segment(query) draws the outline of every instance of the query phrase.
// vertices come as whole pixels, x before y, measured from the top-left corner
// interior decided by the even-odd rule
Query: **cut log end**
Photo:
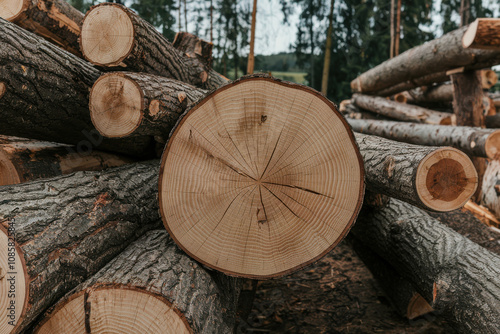
[[[181,333],[192,333],[189,325],[180,312],[176,309],[164,298],[142,290],[119,286],[115,287],[98,288],[94,290],[87,290],[71,297],[43,323],[39,327],[35,333],[40,334],[89,333],[109,333],[118,331],[124,333]]]
[[[21,180],[15,167],[11,161],[11,159],[2,152],[0,150],[0,186],[4,185],[17,184],[21,182]]]
[[[110,73],[99,78],[94,85],[91,91],[89,104],[92,122],[98,131],[103,135],[110,138],[117,137],[123,137],[131,133],[140,125],[143,116],[142,112],[143,108],[143,94],[136,82],[118,73]],[[154,105],[149,108],[154,108]]]
[[[265,78],[254,78],[241,80],[226,86],[207,97],[186,115],[175,130],[163,154],[159,198],[162,217],[166,228],[174,239],[189,255],[208,266],[234,276],[264,279],[283,275],[299,269],[323,256],[344,237],[357,215],[364,190],[362,161],[351,131],[333,104],[310,89]]]
[[[438,211],[451,211],[462,207],[471,197],[474,193],[477,187],[478,177],[474,166],[468,156],[459,150],[447,147],[439,149],[430,154],[419,164],[416,181],[417,192],[422,202],[431,209]]]
[[[462,40],[462,44],[464,48],[469,48],[474,42],[478,28],[479,24],[479,20],[476,20],[470,24],[463,36]]]
[[[0,17],[8,21],[14,22],[25,10],[28,6],[30,1],[26,0],[2,0],[0,3]]]
[[[13,240],[15,237],[15,231],[9,231],[0,224],[0,317],[0,333],[10,333],[15,327],[18,321],[23,314],[24,307],[26,304],[28,297],[27,293],[26,270],[23,259],[23,255]],[[8,228],[8,220],[2,223]]]
[[[80,41],[81,50],[86,59],[97,65],[104,66],[121,66],[123,61],[133,49],[134,41],[134,29],[132,21],[127,12],[119,6],[109,3],[105,3],[94,8],[85,16],[82,27]]]
[[[6,91],[6,85],[2,82],[0,82],[0,98],[2,98]]]
[[[412,298],[409,303],[407,311],[407,319],[412,320],[419,317],[434,311],[434,310],[424,298],[418,293],[416,293]]]
[[[497,130],[490,134],[486,140],[485,144],[485,148],[486,154],[488,158],[493,159],[497,158],[500,153],[500,130]]]

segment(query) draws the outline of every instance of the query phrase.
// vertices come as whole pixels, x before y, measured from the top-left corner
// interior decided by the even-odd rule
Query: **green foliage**
[[[134,0],[130,6],[135,11],[144,19],[161,31],[162,33],[168,40],[173,41],[176,32],[175,32],[174,28],[176,21],[174,14],[178,7],[174,1],[175,0]]]

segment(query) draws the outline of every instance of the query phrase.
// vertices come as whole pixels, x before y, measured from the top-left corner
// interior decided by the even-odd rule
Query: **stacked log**
[[[236,311],[241,281],[219,273],[209,273],[180,250],[166,232],[156,230],[148,233],[133,243],[90,279],[80,285],[65,297],[44,317],[35,333],[60,334],[85,332],[100,333],[114,332],[118,328],[125,333],[232,333],[235,323],[234,315]],[[71,318],[67,319],[67,314],[72,314]]]
[[[78,150],[87,152],[96,149],[115,152],[138,157],[152,157],[152,139],[146,136],[130,139],[110,139],[102,137],[92,124],[89,113],[89,90],[100,75],[100,71],[85,61],[36,36],[29,33],[15,25],[0,18],[0,41],[2,45],[0,49],[0,80],[4,85],[5,91],[0,99],[0,112],[2,119],[0,130],[1,134],[76,145]]]
[[[158,204],[154,201],[157,191],[158,161],[153,161],[124,166],[100,172],[81,172],[44,181],[37,181],[19,185],[1,187],[0,192],[2,203],[0,207],[1,266],[3,275],[8,274],[7,283],[1,285],[2,304],[13,307],[0,310],[0,327],[3,332],[19,333],[26,329],[38,316],[65,294],[94,274],[124,249],[126,245],[147,231],[159,227]]]
[[[231,275],[257,279],[277,277],[297,270],[325,255],[343,239],[356,218],[364,192],[362,160],[351,130],[333,104],[317,92],[305,86],[283,82],[266,76],[254,75],[228,84],[209,95],[184,114],[174,129],[163,154],[160,175],[159,194],[160,210],[165,226],[176,243],[189,255],[205,265]]]
[[[116,167],[133,161],[128,158],[98,151],[86,152],[77,152],[76,147],[68,145],[33,140],[22,138],[4,136],[0,135],[0,185],[8,185],[20,183],[42,178],[47,178],[72,173],[77,171],[92,170],[101,170],[107,168]]]
[[[79,46],[78,40],[84,15],[76,9],[63,0],[8,0],[3,2],[0,8],[0,17],[16,24],[23,28],[36,34],[72,53],[80,57],[82,56]]]
[[[413,286],[430,304],[439,315],[445,318],[461,333],[498,333],[498,325],[496,321],[500,315],[500,293],[500,257],[492,253],[442,224],[422,210],[392,198],[383,208],[368,209],[361,216],[352,232],[355,236],[398,269],[398,273],[411,282]]]

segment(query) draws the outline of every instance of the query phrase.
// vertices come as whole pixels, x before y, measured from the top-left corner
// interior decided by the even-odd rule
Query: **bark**
[[[434,311],[428,303],[415,289],[409,281],[401,276],[390,264],[374,252],[369,247],[353,237],[349,237],[350,244],[356,253],[373,275],[396,312],[401,316],[411,320]]]
[[[444,125],[451,125],[455,124],[455,116],[448,113],[439,112],[416,106],[410,105],[388,100],[384,98],[357,94],[355,94],[352,99],[353,103],[359,107],[376,113],[381,115],[400,120],[420,123]]]
[[[15,232],[15,242],[22,260],[17,269],[16,279],[21,280],[24,276],[27,298],[22,309],[23,300],[16,300],[17,310],[17,324],[14,333],[19,333],[28,327],[39,315],[69,291],[98,271],[124,249],[126,245],[148,230],[159,227],[158,203],[155,199],[157,192],[158,160],[115,168],[102,172],[80,172],[73,175],[59,177],[45,181],[37,181],[20,185],[1,187],[0,194],[2,201],[0,208],[0,220],[3,226]],[[24,286],[18,286],[20,293]]]
[[[114,137],[141,136],[158,136],[166,138],[182,113],[196,102],[205,96],[207,92],[179,81],[149,74],[128,72],[114,72],[105,75],[98,79],[91,91],[90,98],[90,112],[93,123],[96,128],[103,136]],[[136,87],[134,94],[122,89],[117,91],[116,82],[125,85],[127,80]],[[134,120],[134,124],[128,119],[122,123],[122,118],[117,118],[117,114],[128,115]],[[115,101],[111,106],[108,101]]]
[[[461,126],[484,127],[483,102],[483,92],[481,86],[481,77],[479,71],[467,71],[460,73],[452,74],[451,79],[453,87],[453,108],[457,121],[457,125]],[[481,184],[483,179],[483,175],[486,168],[486,161],[481,158],[472,158],[478,174],[478,187],[475,196],[476,201],[479,201],[481,190]]]
[[[96,151],[85,153],[79,153],[74,146],[54,143],[31,140],[22,138],[10,137],[0,135],[0,185],[6,185],[20,183],[42,178],[47,178],[72,173],[77,171],[92,170],[97,171],[111,167],[115,167],[132,162],[130,159],[107,153]]]
[[[78,56],[82,57],[79,46],[78,40],[83,19],[84,14],[73,7],[63,0],[17,0],[17,2],[23,3],[22,8],[15,16],[11,16],[10,13],[3,13],[0,9],[0,16],[20,26],[25,29],[45,38],[49,41]]]
[[[204,88],[211,90],[216,89],[228,83],[230,80],[212,69],[212,52],[213,44],[207,42],[192,34],[184,32],[178,32],[174,39],[173,46],[191,58],[195,58],[206,67],[210,68],[208,72],[208,78]]]
[[[438,86],[417,88],[403,93],[407,93],[405,95],[407,103],[416,104],[422,103],[445,102],[451,102],[453,99],[453,86],[450,84],[443,84]]]
[[[371,120],[364,120],[348,119],[349,124],[352,126],[353,130],[361,133],[378,136],[393,140],[417,145],[434,146],[450,146],[458,149],[471,156],[474,156],[493,159],[500,153],[500,131],[469,127],[429,125],[411,123]]]
[[[497,114],[485,117],[485,124],[486,128],[500,128],[500,115],[498,112]]]
[[[478,18],[469,26],[463,37],[462,42],[464,48],[478,49],[495,50],[500,50],[500,19],[496,18]]]
[[[90,118],[88,105],[90,88],[100,74],[98,70],[83,60],[62,50],[58,47],[0,18],[0,79],[6,87],[4,95],[0,100],[0,114],[2,118],[0,125],[0,134],[57,142],[76,145],[79,152],[88,152],[96,149],[143,157],[151,154],[151,139],[147,137],[128,139],[103,139],[93,126]]]
[[[143,72],[175,79],[196,86],[206,88],[211,88],[217,85],[220,79],[217,76],[209,75],[210,67],[198,60],[198,58],[190,58],[177,49],[168,41],[150,24],[141,18],[131,10],[122,5],[114,3],[104,3],[92,7],[87,13],[84,19],[80,41],[81,50],[86,59],[100,66],[110,67],[123,66],[130,71],[139,72]],[[130,21],[133,27],[132,45],[130,51],[122,56],[108,62],[102,63],[94,60],[95,56],[89,54],[95,51],[95,45],[91,43],[94,36],[88,37],[92,30],[92,28],[86,24],[87,20],[91,21],[90,25],[95,20],[99,20],[99,9],[107,6],[112,6],[116,12],[124,12]],[[215,84],[210,81],[216,80]],[[101,43],[106,43],[105,39]],[[110,21],[109,25],[114,24]]]
[[[497,218],[500,218],[500,161],[496,160],[491,160],[488,164],[484,174],[482,185],[482,190],[480,204],[486,207],[492,211]]]
[[[500,63],[500,52],[496,51],[482,50],[475,50],[463,49],[461,41],[467,27],[463,27],[444,35],[440,38],[434,40],[409,50],[398,56],[388,60],[364,73],[351,82],[352,92],[373,93],[407,81],[431,74],[445,71],[464,66],[466,70],[473,69],[477,69],[477,64],[482,64],[482,68],[488,67]]]
[[[366,175],[365,179],[368,190],[396,198],[428,210],[441,211],[448,211],[456,209],[464,205],[474,192],[477,184],[477,175],[469,158],[464,154],[456,149],[445,147],[446,148],[420,146],[397,142],[373,136],[356,133],[356,137],[364,163]]]
[[[111,301],[105,303],[105,307],[111,311],[107,314],[102,309],[96,296],[102,290],[124,289],[126,293],[135,290],[148,295],[158,296],[172,305],[193,333],[232,333],[235,322],[235,316],[241,284],[240,280],[218,273],[210,273],[191,259],[177,247],[166,231],[149,231],[148,233],[132,244],[91,278],[76,288],[58,303],[44,318],[36,333],[66,333],[85,332],[85,312],[89,313],[88,325],[92,333],[94,326],[105,332],[114,330],[113,326],[103,327],[98,322],[105,320],[112,324],[114,319],[124,315],[115,310]],[[162,314],[155,314],[154,310],[136,309],[130,322],[124,323],[120,330],[125,332],[148,333],[154,332],[155,324],[164,330],[174,327],[168,323],[160,323]],[[70,308],[68,302],[78,297],[83,300],[84,296],[87,302],[87,308],[83,302],[76,308],[83,310],[63,324],[58,316]]]
[[[323,95],[327,96],[328,83],[329,73],[331,58],[332,40],[333,20],[333,16],[334,0],[331,0],[330,8],[329,21],[329,25],[327,33],[327,37],[325,47],[325,56],[324,60],[321,91]]]
[[[396,29],[395,36],[394,49],[394,55],[397,56],[399,55],[400,34],[401,24],[401,0],[397,0],[396,20]]]
[[[437,313],[445,318],[461,333],[500,333],[498,322],[500,311],[500,257],[492,253],[442,224],[423,211],[393,198],[388,205],[379,209],[365,211],[351,232],[363,242],[369,244],[376,252],[390,263],[404,277],[409,280],[418,292],[427,300]]]
[[[383,96],[389,96],[423,86],[431,85],[435,83],[441,83],[449,80],[449,75],[446,74],[446,71],[434,73],[402,82],[392,86],[378,91],[373,93],[374,95]]]

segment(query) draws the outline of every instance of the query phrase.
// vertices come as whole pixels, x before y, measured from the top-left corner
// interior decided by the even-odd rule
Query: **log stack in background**
[[[461,207],[477,189],[477,174],[467,154],[491,158],[499,150],[496,132],[465,128],[459,131],[467,140],[447,140],[436,135],[414,144],[398,143],[370,135],[355,135],[334,104],[312,89],[258,74],[232,82],[211,69],[212,44],[186,33],[178,33],[173,44],[126,6],[108,3],[95,6],[84,16],[63,2],[9,0],[0,9],[0,15],[16,24],[0,19],[0,91],[1,135],[26,137],[32,139],[4,138],[0,145],[0,179],[14,183],[49,177],[54,178],[0,188],[0,267],[2,276],[13,264],[12,278],[0,280],[0,334],[35,330],[39,333],[110,332],[120,327],[124,332],[164,332],[167,325],[175,332],[231,332],[241,281],[225,275],[261,279],[287,275],[321,258],[338,244],[350,230],[361,209],[366,181],[367,189],[399,199],[387,199],[379,205],[392,210],[387,219],[403,219],[407,214],[432,224],[425,212],[411,205],[428,210],[448,211]],[[438,241],[428,228],[421,233],[430,242],[402,238],[398,250],[416,250],[394,262],[392,245],[387,246],[383,227],[373,233],[376,245],[363,241],[385,259],[386,277],[398,274],[398,297],[394,301],[408,318],[436,308],[462,330],[497,315],[482,305],[478,319],[463,314],[470,303],[458,306],[445,291],[449,276],[433,275],[444,265],[455,265],[457,260],[434,246]],[[461,66],[474,70],[490,66],[500,59],[497,50],[470,51],[457,44],[464,28],[419,49],[425,61],[429,47],[437,47],[446,67],[425,68],[436,58],[408,67],[406,62],[415,60],[406,54],[397,63],[410,75],[393,74],[379,82],[377,72],[361,76],[352,86],[361,93],[392,90],[399,85],[434,79],[426,85],[447,80],[443,70]],[[498,290],[493,260],[485,260],[487,282],[474,273],[470,259],[462,253],[469,266],[458,273],[444,271],[461,287],[460,274],[473,277],[472,294],[482,287],[491,289],[477,300],[486,305],[496,301],[489,292]],[[407,104],[405,114],[398,119],[435,124],[455,124],[465,113],[455,115]],[[356,94],[351,110],[369,105],[386,106],[381,114],[393,118],[399,109],[384,99]],[[114,152],[142,160],[154,157],[154,146],[164,152],[161,160],[132,162]],[[471,33],[474,45],[485,45],[483,33]],[[468,78],[457,78],[452,86],[465,90]],[[465,241],[472,254],[490,256],[477,247]],[[435,277],[439,289],[437,297],[428,292]],[[442,261],[421,259],[436,254]],[[193,260],[218,271],[208,272]],[[365,239],[361,226],[355,237]],[[102,171],[87,171],[122,165],[127,165]],[[365,256],[377,266],[377,256]],[[9,296],[12,285],[18,293]],[[5,15],[5,7],[16,15]],[[411,261],[424,264],[412,268]],[[44,38],[28,33],[21,26]],[[454,94],[455,105],[461,104]]]

